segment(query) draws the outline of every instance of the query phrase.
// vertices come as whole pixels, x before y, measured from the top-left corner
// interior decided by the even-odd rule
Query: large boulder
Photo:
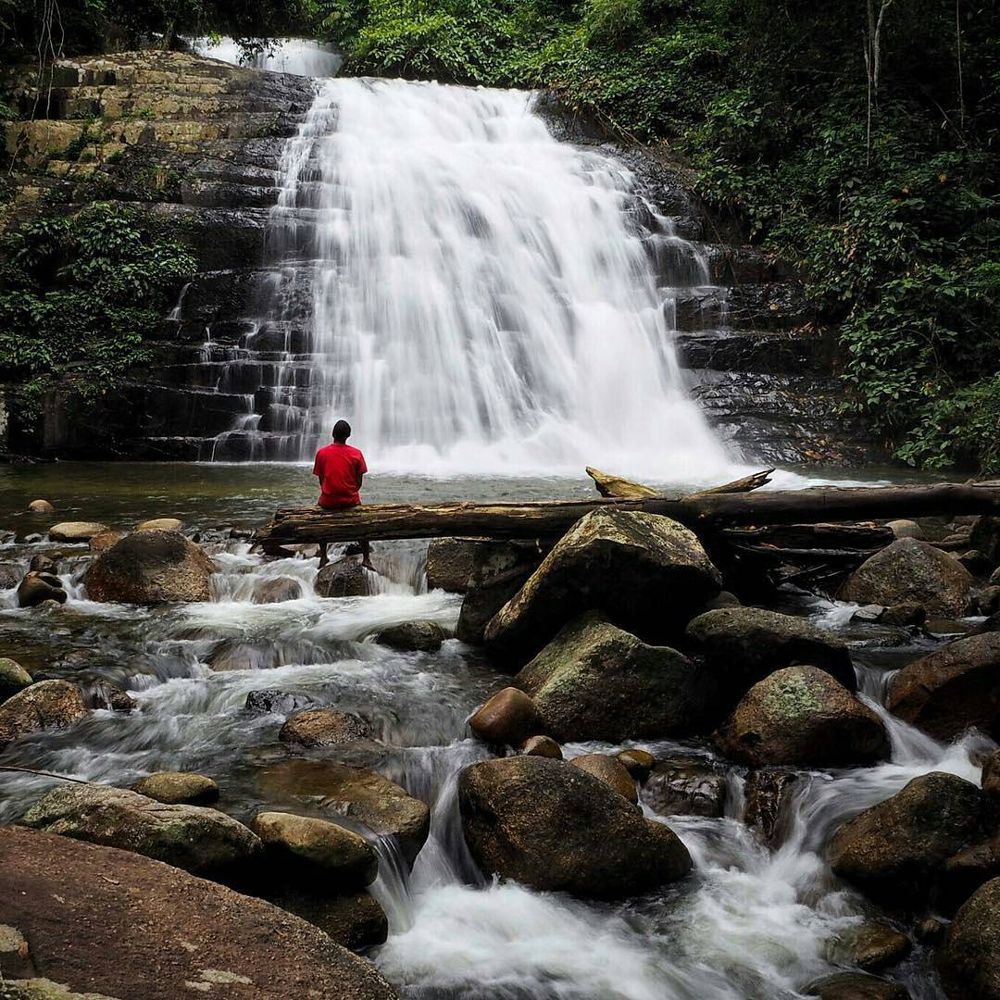
[[[301,875],[312,881],[321,879],[337,892],[362,888],[373,882],[378,874],[378,857],[373,847],[360,835],[326,820],[280,812],[259,812],[251,826],[261,840],[269,857],[272,876],[276,867],[280,869],[280,877]]]
[[[911,663],[896,673],[890,683],[887,706],[894,714],[941,740],[952,740],[971,727],[976,726],[995,739],[1000,738],[1000,633],[985,633],[959,639]]]
[[[133,791],[165,804],[207,805],[218,800],[220,793],[219,785],[210,777],[192,772],[161,771],[150,774],[133,785]]]
[[[802,618],[756,608],[743,607],[712,610],[693,619],[687,627],[687,638],[704,657],[718,684],[733,697],[739,697],[750,686],[777,669],[798,664],[805,664],[825,670],[851,692],[857,689],[856,676],[846,644],[836,636]]]
[[[0,749],[20,737],[43,730],[67,728],[89,714],[81,692],[76,685],[60,680],[48,680],[32,684],[9,698],[0,705]]]
[[[50,541],[57,542],[81,543],[88,542],[93,537],[108,530],[108,526],[98,522],[61,522],[51,526],[48,532]]]
[[[880,718],[827,672],[812,666],[785,667],[768,675],[749,690],[714,736],[716,744],[727,757],[749,766],[786,765],[829,767],[865,765],[888,756],[890,747],[888,736]]]
[[[262,795],[275,805],[292,807],[299,813],[304,808],[319,815],[328,814],[344,816],[361,824],[378,835],[394,837],[405,859],[411,865],[429,833],[429,809],[425,804],[409,795],[403,788],[374,771],[329,760],[289,760],[260,772],[258,782]]]
[[[591,609],[601,609],[617,624],[648,638],[662,637],[683,626],[692,614],[720,591],[721,577],[694,532],[670,518],[629,511],[596,509],[580,520],[562,537],[515,596],[493,617],[484,634],[487,641],[501,648],[536,652],[568,621]]]
[[[32,684],[32,677],[22,666],[13,659],[6,657],[0,657],[0,704]]]
[[[333,896],[324,895],[320,896],[306,888],[293,885],[285,885],[268,890],[267,898],[276,905],[306,920],[327,934],[338,944],[353,951],[364,950],[384,943],[388,936],[388,920],[381,906],[367,891],[359,891]]]
[[[896,605],[904,603],[918,603],[932,613],[949,616],[959,616],[966,612],[973,579],[966,569],[955,559],[929,543],[912,538],[900,538],[866,560],[844,584],[840,595],[843,600],[864,604]]]
[[[938,953],[937,962],[942,984],[949,1000],[1000,1000],[1000,878],[995,878],[984,885],[966,901],[957,914]]]
[[[95,784],[75,784],[54,789],[33,805],[20,821],[24,826],[101,845],[135,852],[197,874],[226,874],[257,856],[261,846],[258,837],[241,823],[216,810],[200,806],[164,804],[130,790]]]
[[[428,589],[441,589],[452,592],[463,593],[511,570],[520,569],[526,576],[537,567],[544,553],[536,542],[502,541],[472,538],[442,538],[432,540],[428,545],[426,568]]]
[[[835,873],[854,883],[874,898],[897,904],[906,904],[928,898],[948,859],[975,841],[981,829],[982,795],[975,785],[949,773],[932,772],[914,779],[893,796],[865,810],[841,826],[835,833],[829,845],[829,860]]]
[[[532,570],[522,567],[517,567],[487,580],[470,588],[463,599],[458,622],[456,628],[456,637],[463,642],[478,645],[484,642],[485,629],[493,618],[519,591],[531,574]]]
[[[210,578],[214,570],[214,563],[201,549],[178,532],[160,531],[146,531],[130,534],[96,557],[83,579],[89,598],[95,601],[142,604],[207,601],[211,599]]]
[[[665,646],[651,646],[610,623],[599,613],[589,613],[561,630],[514,679],[514,685],[532,696],[546,732],[561,741],[605,740],[615,742],[630,738],[675,736],[695,731],[703,720],[713,689],[701,668],[676,650]]]
[[[298,744],[307,747],[320,747],[352,743],[371,738],[371,726],[357,715],[333,709],[315,709],[298,713],[288,718],[279,732],[279,739],[285,742]]]
[[[166,1000],[217,994],[235,1000],[285,1000],[312,995],[348,1000],[391,1000],[397,995],[371,964],[349,953],[313,925],[273,905],[126,851],[92,845],[17,827],[0,828],[0,923],[20,929],[38,969],[73,992],[132,1000]]]
[[[646,892],[683,877],[692,866],[688,851],[668,827],[644,818],[639,810],[601,780],[561,761],[535,756],[519,756],[481,762],[463,770],[459,782],[459,803],[466,842],[476,862],[486,874],[497,874],[543,891],[566,891],[583,897],[620,898]]]

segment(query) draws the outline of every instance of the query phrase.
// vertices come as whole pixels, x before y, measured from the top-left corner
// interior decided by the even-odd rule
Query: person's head
[[[334,442],[342,444],[346,442],[352,432],[350,424],[346,421],[342,419],[335,423],[332,434]]]

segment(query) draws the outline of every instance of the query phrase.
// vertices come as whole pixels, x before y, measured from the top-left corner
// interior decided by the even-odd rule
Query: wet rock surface
[[[652,889],[683,877],[692,865],[687,849],[665,825],[645,820],[635,807],[600,780],[567,763],[536,757],[514,757],[483,762],[464,770],[459,781],[459,800],[466,843],[482,870],[546,891],[565,891],[582,896],[619,898]]]
[[[641,800],[659,815],[686,815],[710,817],[720,817],[724,814],[727,796],[727,782],[725,773],[703,758],[670,758],[656,762],[643,782]]]
[[[0,749],[16,739],[41,731],[66,728],[86,717],[88,712],[79,688],[75,685],[61,680],[50,680],[39,682],[24,688],[0,704]]]
[[[130,1000],[172,1000],[182,996],[221,992],[235,1000],[287,1000],[313,992],[346,1000],[392,1000],[397,994],[371,965],[340,947],[317,928],[277,907],[132,853],[15,827],[0,828],[0,922],[18,927],[29,944],[34,963],[50,979],[78,992]],[[53,920],[53,900],[57,900],[59,920]]]
[[[298,744],[307,747],[320,747],[347,744],[367,739],[371,736],[371,726],[358,716],[333,709],[314,709],[298,713],[288,718],[280,730],[279,739],[287,743]]]
[[[374,592],[372,588],[372,572],[363,567],[359,557],[345,557],[322,568],[317,575],[314,585],[317,595],[330,598],[365,596]]]
[[[414,621],[403,623],[378,631],[375,636],[375,642],[405,652],[434,652],[439,650],[447,635],[438,623],[430,621]]]
[[[207,805],[216,801],[220,794],[219,785],[211,778],[201,774],[186,772],[157,772],[142,779],[133,786],[132,790],[140,794],[165,804]]]
[[[995,1000],[1000,997],[1000,878],[995,878],[979,889],[959,910],[949,930],[939,953],[938,968],[944,988],[949,1000],[962,1000],[974,997],[978,1000]]]

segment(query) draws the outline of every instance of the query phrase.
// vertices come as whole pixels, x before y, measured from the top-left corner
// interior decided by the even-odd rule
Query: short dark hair
[[[345,420],[341,419],[335,423],[332,434],[334,440],[338,442],[345,442],[350,436],[352,432],[350,424]]]

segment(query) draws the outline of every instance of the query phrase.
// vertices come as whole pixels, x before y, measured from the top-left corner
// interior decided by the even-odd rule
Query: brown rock
[[[356,715],[332,709],[317,709],[298,713],[288,718],[279,732],[279,739],[285,742],[298,744],[308,747],[320,747],[351,743],[371,738],[371,726]]]
[[[874,898],[901,905],[927,898],[943,872],[948,859],[975,841],[980,833],[981,795],[976,786],[951,774],[932,772],[914,779],[893,796],[863,811],[836,830],[829,846],[830,863],[835,873],[856,884]]]
[[[164,804],[177,804],[206,805],[218,800],[220,792],[218,784],[212,779],[204,775],[188,772],[163,771],[150,774],[131,787],[133,791]]]
[[[489,622],[504,605],[517,594],[532,572],[529,568],[517,567],[470,588],[463,601],[456,630],[456,637],[464,642],[478,646],[484,642],[484,632]]]
[[[67,595],[60,579],[50,573],[29,572],[25,576],[18,587],[17,593],[18,605],[23,608],[35,607],[46,601],[52,600],[60,604],[65,603],[67,599]]]
[[[953,740],[971,727],[978,727],[994,738],[1000,737],[1000,633],[987,633],[959,639],[913,662],[896,673],[890,684],[887,705],[892,713],[942,740]]]
[[[37,965],[49,977],[73,990],[132,1000],[169,1000],[218,991],[220,984],[230,1000],[283,1000],[307,996],[309,991],[339,1000],[391,1000],[397,995],[373,967],[336,944],[315,927],[266,902],[255,899],[135,854],[15,827],[0,828],[0,922],[18,927],[28,940]],[[58,899],[58,919],[53,919],[53,904]]]
[[[50,540],[56,542],[68,542],[72,543],[87,542],[96,535],[109,530],[106,525],[94,522],[61,522],[49,528],[48,535]]]
[[[551,759],[562,760],[563,754],[560,745],[550,737],[542,735],[537,735],[531,737],[521,745],[520,752],[525,755],[546,757]]]
[[[180,519],[172,517],[164,517],[146,520],[137,525],[136,532],[151,531],[164,531],[179,532],[183,527],[183,523]]]
[[[29,503],[27,508],[30,512],[43,514],[54,513],[56,509],[50,501],[43,499],[35,499]]]
[[[752,770],[746,778],[744,820],[748,827],[757,831],[766,845],[774,847],[780,845],[786,835],[789,817],[787,807],[794,787],[800,776],[791,770],[769,769]]]
[[[434,652],[439,650],[447,635],[439,625],[432,621],[414,621],[399,624],[380,630],[375,636],[375,642],[397,650],[409,652]]]
[[[465,769],[459,779],[459,803],[466,843],[481,869],[544,891],[566,891],[583,897],[622,898],[645,892],[683,877],[692,867],[686,848],[666,825],[646,820],[634,806],[600,780],[576,767],[539,757],[517,756],[481,762]]]
[[[807,996],[820,998],[820,1000],[910,1000],[910,993],[899,983],[865,973],[849,972],[842,972],[826,976],[815,980],[802,989],[802,993]]]
[[[852,575],[843,587],[840,595],[843,600],[864,604],[876,603],[888,606],[903,603],[918,603],[934,614],[960,616],[965,612],[973,579],[966,569],[955,560],[929,543],[910,538],[901,538],[865,561]]]
[[[772,765],[846,766],[868,764],[888,756],[889,740],[879,717],[823,670],[806,666],[796,666],[777,671],[754,685],[714,736],[717,747],[730,758],[753,767]]]
[[[645,781],[656,762],[656,758],[648,751],[638,748],[627,748],[616,755],[618,760],[622,763],[635,780],[641,782]]]
[[[312,880],[321,878],[337,893],[363,888],[373,882],[378,874],[378,857],[373,847],[361,836],[326,820],[280,812],[260,812],[254,820],[251,827],[264,844],[271,863],[281,867],[279,879],[300,874]]]
[[[83,579],[89,596],[93,601],[142,604],[207,601],[211,598],[210,579],[215,567],[210,558],[196,545],[177,532],[145,531],[130,534],[96,557]]]
[[[313,893],[291,886],[287,886],[267,896],[271,902],[311,923],[327,934],[338,944],[353,951],[361,951],[383,944],[388,938],[388,923],[386,915],[379,903],[367,892],[363,891],[330,897],[319,898]]]
[[[32,684],[9,698],[0,705],[0,749],[16,739],[42,730],[67,728],[89,714],[79,688],[75,685],[61,680],[49,680]]]
[[[840,962],[856,966],[867,972],[873,972],[893,966],[903,959],[913,949],[909,938],[890,924],[878,921],[867,921],[861,924],[850,927],[839,935],[834,948],[834,959]]]
[[[596,777],[632,803],[638,803],[638,797],[635,782],[623,764],[614,757],[596,753],[582,755],[574,758],[570,761],[570,765],[578,768]]]
[[[260,580],[255,583],[252,595],[252,603],[257,604],[267,604],[280,603],[300,599],[303,595],[302,585],[297,580],[287,577],[280,577]]]
[[[96,554],[106,551],[122,540],[124,536],[122,533],[111,530],[106,530],[92,537],[89,541],[89,547],[90,551]]]
[[[409,795],[403,788],[373,771],[328,760],[289,760],[259,773],[258,781],[263,797],[276,805],[300,811],[304,809],[319,815],[345,816],[363,825],[378,835],[395,837],[405,859],[411,864],[426,840],[429,829],[429,810],[425,804]]]
[[[331,563],[319,570],[313,587],[319,596],[329,598],[336,598],[364,596],[374,593],[373,580],[376,574],[362,566],[361,557],[348,556]]]
[[[531,736],[539,733],[543,726],[533,699],[522,691],[513,687],[507,687],[491,697],[473,713],[469,720],[469,725],[476,737],[487,743],[498,745],[518,746]]]
[[[937,964],[943,987],[949,1000],[1000,1000],[1000,878],[995,878],[980,888],[959,910],[937,955]]]
[[[536,543],[467,538],[443,538],[432,540],[428,546],[426,570],[428,588],[463,593],[512,570],[519,570],[525,577],[537,567],[545,553]]]

